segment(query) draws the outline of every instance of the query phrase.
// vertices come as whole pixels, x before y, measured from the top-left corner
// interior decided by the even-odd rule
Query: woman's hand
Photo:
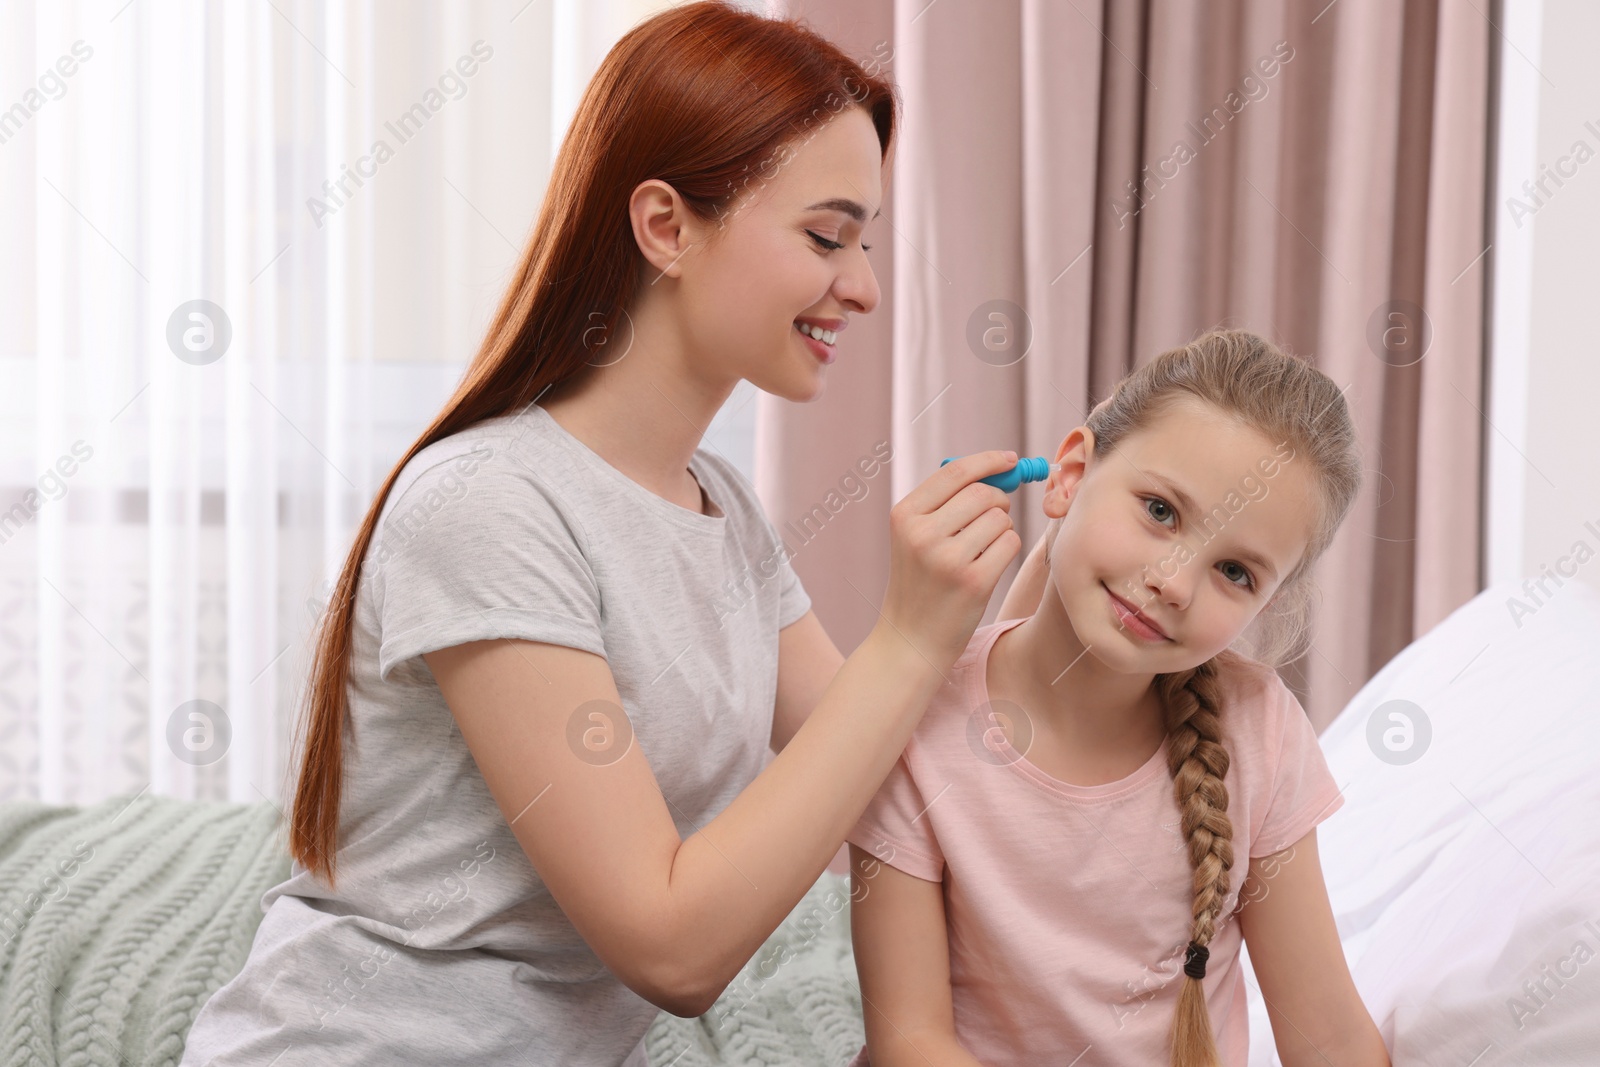
[[[995,450],[965,456],[939,468],[890,510],[891,553],[890,574],[880,625],[886,624],[940,670],[954,662],[965,648],[982,617],[1001,574],[1020,551],[1021,541],[1009,518],[1010,497],[1001,490],[977,480],[1007,470],[1016,463],[1016,454]]]

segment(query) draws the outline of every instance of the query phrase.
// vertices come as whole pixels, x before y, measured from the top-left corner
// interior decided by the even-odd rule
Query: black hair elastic
[[[1206,963],[1209,957],[1209,949],[1191,940],[1188,947],[1184,968],[1184,973],[1188,976],[1195,979],[1201,979],[1205,978]]]

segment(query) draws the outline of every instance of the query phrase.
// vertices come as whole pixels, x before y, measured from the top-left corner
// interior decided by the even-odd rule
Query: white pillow
[[[1487,589],[1398,654],[1362,688],[1321,736],[1323,752],[1346,797],[1345,806],[1318,827],[1319,852],[1346,957],[1358,988],[1397,1064],[1501,1065],[1600,1063],[1600,593],[1571,577],[1540,592],[1509,583]],[[1251,1067],[1279,1065],[1266,1010],[1249,971]]]

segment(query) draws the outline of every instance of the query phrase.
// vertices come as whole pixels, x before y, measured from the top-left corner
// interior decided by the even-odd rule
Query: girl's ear
[[[1051,473],[1047,480],[1043,504],[1046,514],[1052,518],[1065,516],[1072,497],[1085,474],[1094,450],[1094,433],[1086,426],[1079,426],[1066,435],[1054,458],[1060,469]]]

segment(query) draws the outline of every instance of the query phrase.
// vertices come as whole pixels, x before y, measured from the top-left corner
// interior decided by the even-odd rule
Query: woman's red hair
[[[847,106],[869,113],[886,157],[894,134],[897,105],[894,89],[813,31],[794,21],[765,18],[717,1],[672,8],[640,24],[616,43],[589,84],[554,164],[538,218],[514,276],[476,355],[448,403],[390,471],[355,536],[318,631],[304,718],[304,747],[290,820],[289,849],[295,860],[333,885],[342,776],[342,747],[356,595],[366,554],[385,501],[404,464],[429,444],[490,418],[515,412],[583,368],[594,352],[584,336],[607,338],[633,300],[643,277],[644,261],[633,238],[628,202],[634,188],[650,178],[668,182],[696,214],[708,221],[725,216],[730,205],[767,175],[780,150]]]

